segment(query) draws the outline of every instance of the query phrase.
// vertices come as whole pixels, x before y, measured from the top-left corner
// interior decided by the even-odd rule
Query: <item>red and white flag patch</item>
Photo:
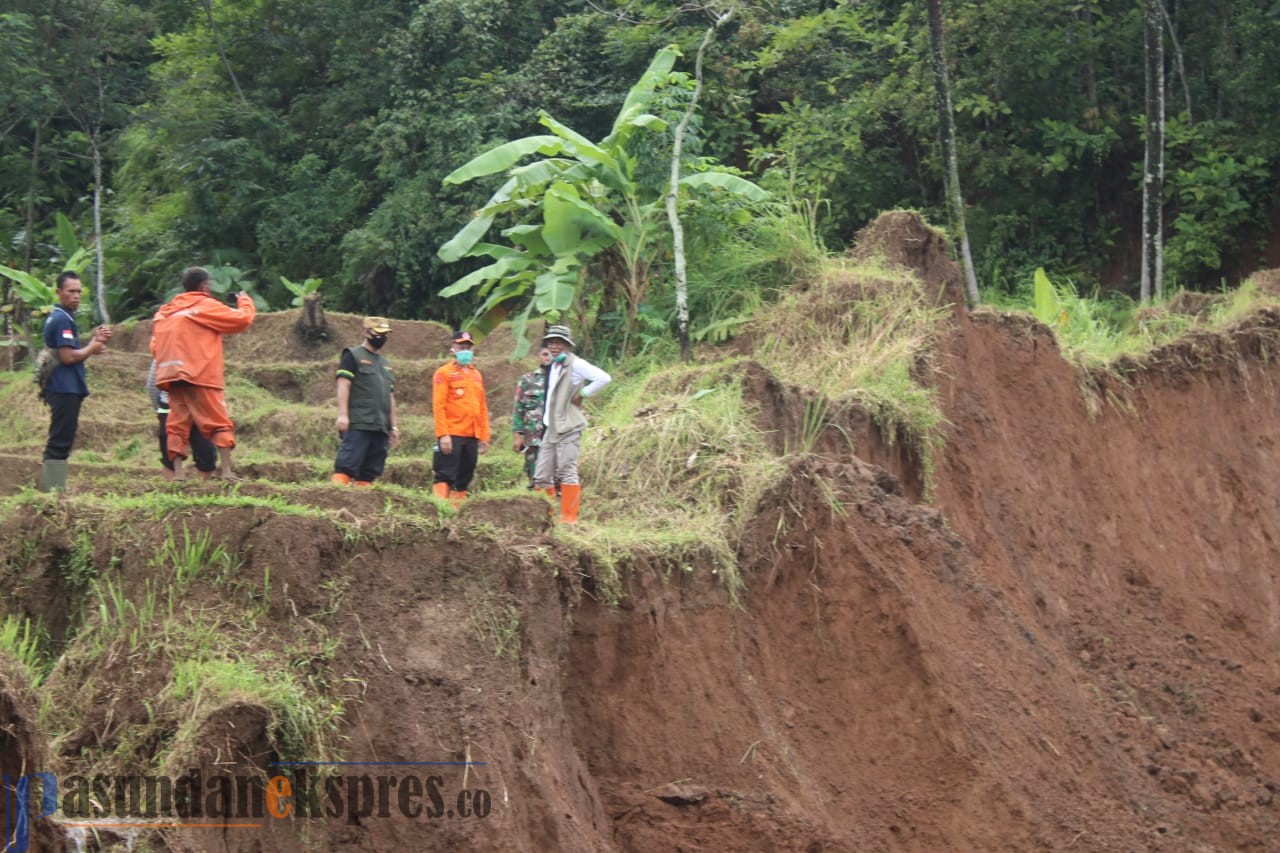
[[[64,329],[61,333],[62,338],[69,340],[74,340],[74,335],[71,329]]]

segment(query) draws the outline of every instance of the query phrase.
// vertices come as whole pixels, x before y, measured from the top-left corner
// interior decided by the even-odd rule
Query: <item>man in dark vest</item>
[[[42,393],[51,410],[51,423],[43,456],[42,487],[44,491],[64,491],[66,487],[68,458],[78,430],[78,420],[83,400],[89,394],[84,361],[105,350],[113,332],[108,326],[99,327],[85,346],[81,346],[75,315],[80,305],[83,292],[82,282],[77,274],[71,271],[64,271],[57,278],[56,292],[59,302],[45,322],[43,334],[45,347],[57,352],[57,363]]]
[[[547,366],[546,401],[542,417],[544,428],[534,478],[534,488],[544,491],[554,499],[558,482],[560,489],[560,522],[577,524],[581,498],[578,464],[580,441],[588,422],[582,410],[582,399],[593,396],[612,381],[608,373],[574,354],[574,344],[567,326],[551,325],[541,341],[551,354],[551,363]]]
[[[335,424],[343,440],[334,463],[333,482],[343,485],[369,486],[383,473],[389,449],[398,443],[397,411],[394,395],[394,376],[389,361],[381,354],[392,328],[384,317],[366,317],[363,322],[363,343],[344,350],[337,372],[338,415]]]

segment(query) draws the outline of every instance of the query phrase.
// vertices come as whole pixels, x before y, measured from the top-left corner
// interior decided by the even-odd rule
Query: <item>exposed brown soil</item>
[[[591,567],[549,529],[541,499],[475,500],[457,517],[438,519],[428,498],[380,491],[353,494],[318,484],[289,494],[324,513],[304,518],[255,507],[179,514],[243,557],[244,578],[270,576],[269,621],[283,632],[314,622],[343,640],[329,667],[301,660],[348,695],[345,756],[350,760],[486,762],[433,769],[447,791],[483,787],[494,797],[488,819],[267,820],[263,832],[186,829],[153,837],[174,850],[1091,850],[1274,850],[1280,833],[1280,577],[1280,314],[1257,314],[1229,335],[1188,337],[1111,376],[1083,376],[1064,362],[1048,329],[1027,319],[957,308],[931,374],[950,424],[926,504],[919,462],[856,410],[843,415],[856,441],[824,440],[815,455],[792,459],[737,549],[747,589],[738,608],[714,579],[657,556],[629,561],[620,606],[594,600]],[[75,522],[94,529],[95,565],[139,593],[164,534],[157,525],[74,500],[14,507],[0,532],[8,612],[41,616],[59,643],[82,595],[65,582]],[[0,684],[3,750],[70,772],[83,748],[111,749],[147,716],[143,701],[168,679],[120,660],[99,676],[82,729],[51,745],[36,725],[37,693],[9,679]],[[254,704],[227,702],[202,717],[188,766],[262,772],[274,755],[268,716]],[[958,277],[921,223],[902,213],[876,230],[882,258],[923,270],[924,290],[957,296]],[[283,399],[322,404],[334,348],[317,357],[314,376],[268,362],[306,362],[299,348],[257,349],[237,354]],[[781,449],[799,431],[806,394],[748,360],[737,368]],[[416,386],[448,336],[400,323],[394,344]],[[518,613],[519,653],[499,658],[484,631],[485,615]],[[0,463],[0,492],[34,481],[38,463],[21,448]],[[256,474],[305,481],[310,473],[279,463]],[[218,601],[226,591],[195,584],[189,606]],[[66,668],[40,689],[92,676]],[[136,370],[141,336],[116,357]],[[417,487],[421,463],[405,459],[403,483]],[[271,496],[271,482],[251,482],[241,493]],[[433,521],[398,525],[398,513]]]
[[[40,732],[32,696],[17,667],[7,660],[0,661],[0,777],[6,780],[6,795],[13,796],[8,788],[9,780],[17,780],[47,767],[49,762],[44,740]],[[50,821],[38,820],[32,822],[30,842],[32,849],[60,849],[62,842],[61,834]],[[6,832],[15,833],[14,821],[10,819],[6,824]],[[9,801],[6,801],[0,815],[8,817]],[[10,844],[10,838],[6,836],[5,843]]]
[[[950,303],[960,308],[965,304],[963,279],[959,267],[949,259],[947,241],[942,233],[930,227],[915,212],[899,210],[883,214],[860,231],[848,254],[855,261],[879,260],[891,266],[913,272],[922,286],[922,296],[931,303]]]

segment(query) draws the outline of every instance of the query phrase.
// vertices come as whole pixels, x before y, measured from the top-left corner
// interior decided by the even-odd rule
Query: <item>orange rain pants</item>
[[[189,437],[193,422],[204,437],[220,448],[235,448],[234,425],[228,414],[222,389],[175,382],[168,388],[170,407],[170,412],[166,426],[169,459],[187,458],[191,451]]]

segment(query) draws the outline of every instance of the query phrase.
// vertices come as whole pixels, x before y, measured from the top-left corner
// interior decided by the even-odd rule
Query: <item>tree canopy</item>
[[[705,61],[703,94],[683,147],[692,165],[717,163],[815,216],[817,235],[837,250],[881,210],[910,206],[947,225],[947,153],[941,141],[925,3],[803,1],[675,6],[652,2],[513,0],[63,0],[57,3],[12,0],[0,16],[0,209],[0,264],[47,277],[66,260],[57,235],[57,214],[67,216],[82,239],[92,233],[93,150],[102,149],[104,273],[114,316],[144,313],[175,285],[180,268],[192,262],[240,269],[274,305],[287,305],[294,295],[280,282],[321,279],[333,308],[460,322],[479,304],[440,293],[483,261],[446,262],[438,252],[487,204],[496,188],[481,181],[445,182],[456,169],[506,142],[548,133],[545,116],[584,140],[606,140],[635,83],[667,44],[681,53],[670,73],[687,76],[710,15],[735,10]],[[948,0],[943,8],[957,156],[977,279],[984,287],[1010,290],[1029,283],[1035,269],[1136,294],[1139,275],[1145,116],[1143,4],[1127,0]],[[1267,243],[1278,230],[1276,194],[1280,165],[1280,5],[1243,0],[1163,0],[1166,100],[1164,211],[1166,280],[1170,286],[1214,288],[1266,263]],[[673,84],[649,109],[665,125],[634,154],[661,173],[688,88]],[[707,233],[728,234],[743,225],[737,212],[692,199]],[[660,289],[650,289],[627,322],[670,322]],[[554,203],[563,212],[573,199],[558,188]],[[652,275],[668,275],[660,246]]]

